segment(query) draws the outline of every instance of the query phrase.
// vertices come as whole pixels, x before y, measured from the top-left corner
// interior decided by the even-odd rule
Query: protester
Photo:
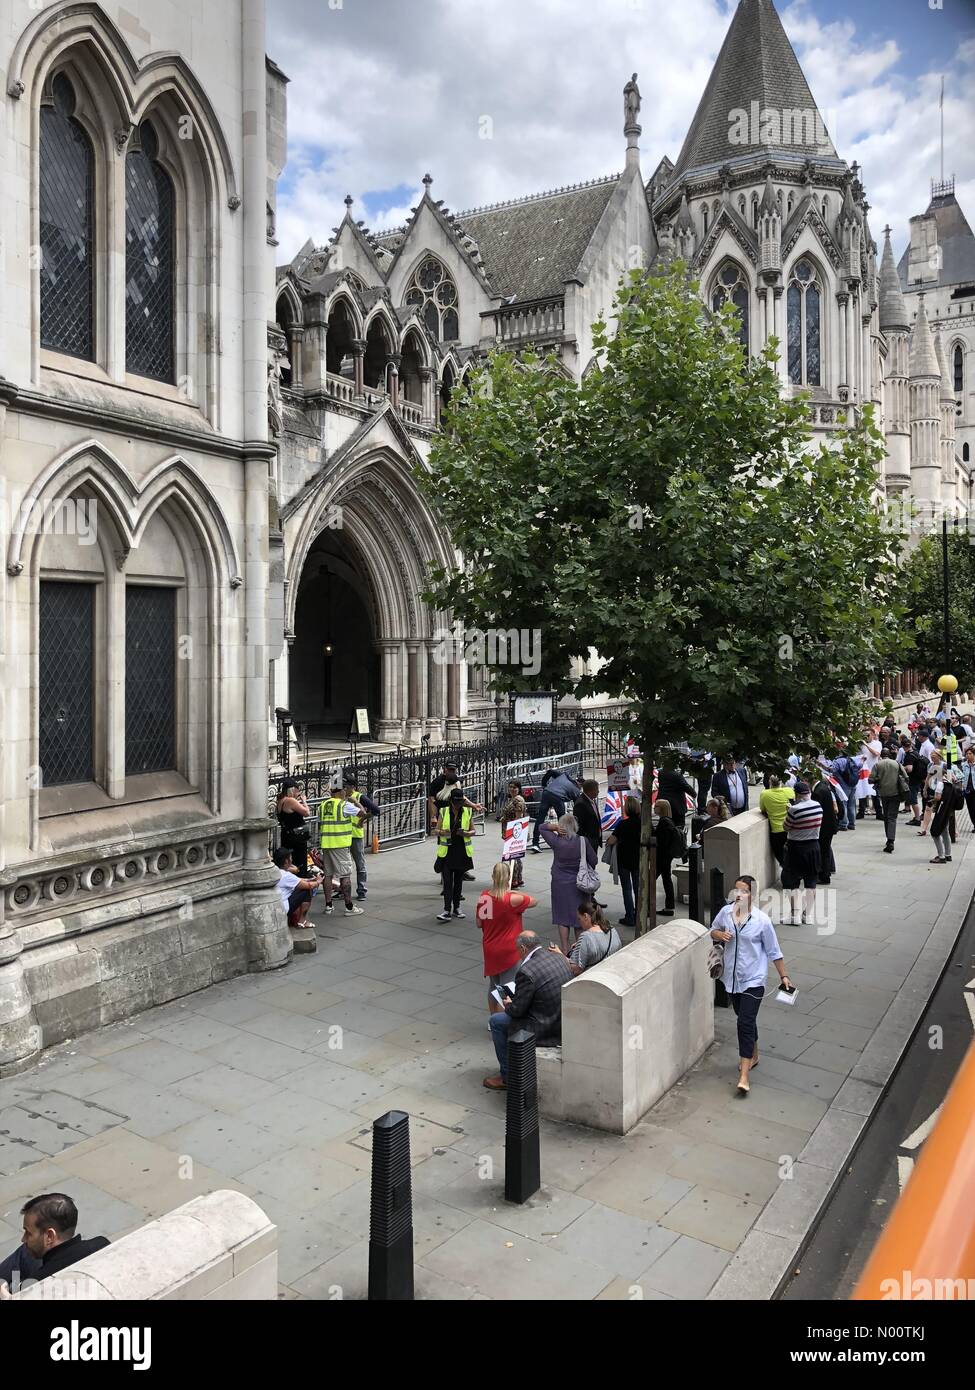
[[[857,819],[863,820],[866,809],[866,804],[869,799],[873,799],[876,819],[884,819],[879,800],[874,794],[874,788],[870,779],[870,775],[882,751],[882,745],[878,739],[871,739],[861,745],[859,757],[860,763],[860,773],[857,789]]]
[[[959,786],[973,827],[975,827],[975,746],[970,745],[966,750],[964,761],[959,771],[960,782]]]
[[[930,831],[935,843],[935,857],[928,862],[935,864],[948,863],[952,862],[950,830],[951,819],[957,805],[962,804],[962,795],[956,783],[956,773],[951,769],[946,767],[935,799]]]
[[[908,789],[906,797],[906,803],[911,812],[912,818],[906,824],[919,828],[922,823],[921,816],[924,786],[929,768],[929,763],[911,744],[905,751],[901,765],[908,778]]]
[[[22,1207],[23,1225],[22,1242],[35,1272],[29,1277],[39,1281],[46,1279],[109,1245],[108,1239],[103,1236],[84,1239],[77,1234],[78,1210],[71,1197],[62,1193],[49,1193],[32,1198]],[[0,1265],[0,1276],[10,1269],[23,1276],[23,1257],[15,1259],[17,1251]],[[5,1280],[0,1283],[0,1299],[9,1299],[16,1290],[11,1288]]]
[[[601,908],[591,900],[585,900],[578,906],[578,934],[569,956],[570,969],[574,975],[578,975],[620,949],[622,944],[616,929],[610,925]],[[548,948],[556,952],[559,948],[553,945]]]
[[[507,785],[507,798],[498,815],[503,838],[510,822],[528,817],[527,804],[522,794],[522,783],[512,779]],[[523,884],[523,858],[518,858],[511,861],[512,867],[512,880],[511,885],[514,890]]]
[[[581,787],[563,770],[548,769],[542,780],[542,790],[530,848],[532,853],[540,853],[539,840],[542,828],[550,811],[554,811],[556,819],[564,815],[579,798],[581,794]]]
[[[470,800],[465,794],[455,761],[447,761],[444,765],[444,772],[431,782],[428,789],[429,830],[431,834],[438,833],[441,812],[447,806],[453,790],[460,789],[462,797],[462,805],[472,811],[482,812],[486,807]],[[474,876],[472,872],[463,875],[466,879],[473,880]]]
[[[822,865],[819,839],[822,811],[818,803],[811,800],[811,788],[807,782],[799,780],[795,788],[795,800],[787,809],[785,823],[787,839],[781,877],[782,888],[789,891],[791,916],[782,920],[782,925],[799,925],[796,921],[799,888],[805,886],[805,904],[801,914],[801,923],[805,924],[813,915],[816,889]]]
[[[293,865],[300,876],[307,872],[307,867],[310,833],[304,819],[312,814],[304,799],[298,793],[300,784],[295,778],[288,778],[282,783],[276,802],[276,813],[280,829],[280,844],[291,849]]]
[[[836,871],[832,847],[832,841],[838,829],[841,806],[838,795],[824,774],[818,766],[813,774],[812,799],[818,803],[822,811],[822,817],[819,834],[821,865],[818,881],[820,885],[830,885],[832,874]]]
[[[507,1068],[507,1038],[512,1024],[532,1032],[537,1046],[552,1046],[561,1044],[562,986],[573,978],[569,962],[561,951],[548,951],[534,932],[524,931],[516,938],[520,961],[514,980],[514,993],[505,1005],[503,1011],[490,1015],[489,1024],[499,1066],[499,1075],[484,1078],[483,1086],[492,1090],[506,1090]]]
[[[490,1014],[501,1011],[502,1007],[492,995],[491,990],[513,983],[520,959],[516,942],[523,928],[523,912],[537,905],[537,899],[525,893],[513,891],[510,863],[500,862],[493,866],[491,888],[481,893],[476,908],[476,919],[482,931],[484,974],[489,980],[488,1006]]]
[[[578,887],[577,878],[583,865],[595,870],[597,862],[596,852],[591,843],[579,834],[578,822],[573,814],[563,814],[554,827],[543,825],[540,833],[553,852],[551,875],[551,908],[553,925],[557,927],[563,953],[567,958],[569,951],[570,930],[577,928],[577,908],[583,897],[591,897],[591,892],[585,892]]]
[[[598,802],[599,786],[595,780],[588,779],[583,782],[581,796],[574,802],[573,811],[579,825],[581,832],[597,851],[602,845],[601,819]]]
[[[686,818],[686,798],[690,796],[692,805],[696,805],[696,790],[686,779],[678,768],[673,754],[666,754],[663,765],[658,771],[657,784],[657,800],[663,799],[670,805],[670,819],[678,829],[684,829]]]
[[[696,805],[698,814],[705,814],[714,773],[714,761],[710,753],[704,750],[691,749],[690,753],[691,763],[689,770],[691,776],[697,784],[697,792]]]
[[[295,930],[304,926],[314,894],[321,885],[322,879],[318,871],[303,878],[295,873],[291,850],[285,846],[281,846],[274,851],[272,858],[280,873],[277,886],[289,927]]]
[[[917,832],[920,837],[927,834],[934,812],[936,801],[940,795],[945,769],[943,757],[939,750],[934,749],[930,756],[923,794],[924,808],[921,827]]]
[[[654,833],[656,841],[656,877],[662,880],[665,896],[665,906],[657,911],[657,916],[673,916],[675,908],[675,892],[672,874],[672,862],[678,857],[686,862],[688,855],[683,830],[675,824],[669,802],[658,797],[654,808],[655,816]]]
[[[437,858],[441,872],[444,909],[436,918],[439,922],[466,917],[459,907],[465,875],[472,876],[473,862],[471,851],[472,835],[472,807],[467,803],[462,789],[456,786],[451,789],[448,801],[439,815]]]
[[[791,788],[782,786],[779,776],[770,774],[768,788],[762,791],[759,798],[759,808],[769,821],[769,838],[773,854],[780,867],[783,863],[786,840],[785,819],[788,806],[795,800],[795,791]]]
[[[346,916],[362,915],[363,910],[352,902],[351,880],[353,865],[351,847],[353,836],[353,822],[362,823],[366,817],[366,812],[347,800],[339,791],[334,791],[319,807],[320,842],[323,876],[324,912],[332,915],[333,877],[339,879],[341,895],[345,903]]]
[[[857,789],[860,773],[859,759],[841,744],[841,751],[832,764],[832,773],[846,793],[847,799],[843,806],[843,824],[848,831],[855,830],[857,815]]]
[[[749,786],[747,776],[743,768],[738,766],[734,757],[728,756],[723,759],[722,770],[715,774],[711,786],[712,795],[724,797],[733,816],[747,810],[749,802]]]
[[[363,820],[359,820],[352,825],[352,839],[350,847],[356,873],[356,897],[360,900],[365,899],[368,891],[364,849],[365,833]],[[343,775],[343,793],[349,802],[360,807],[371,816],[380,815],[380,806],[365,793],[358,790],[358,779],[354,770],[346,769]]]
[[[755,881],[750,875],[736,879],[731,902],[722,907],[713,920],[711,938],[724,947],[721,981],[730,999],[736,1016],[739,1052],[739,1075],[736,1087],[738,1097],[743,1098],[749,1094],[749,1075],[759,1064],[757,1017],[764,993],[770,963],[774,964],[782,985],[793,988],[786,971],[783,956],[770,918],[753,904]],[[799,801],[809,794],[799,792]]]
[[[640,834],[641,828],[641,804],[633,795],[627,795],[624,804],[624,817],[614,826],[606,846],[616,846],[616,862],[624,903],[624,916],[618,920],[621,925],[633,927],[636,923],[639,877]]]

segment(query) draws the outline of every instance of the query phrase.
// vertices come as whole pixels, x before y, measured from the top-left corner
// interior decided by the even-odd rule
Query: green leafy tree
[[[910,588],[907,603],[906,631],[914,638],[907,663],[930,676],[932,687],[938,676],[945,673],[943,552],[941,534],[924,536],[906,562]],[[948,537],[948,585],[949,605],[948,672],[958,678],[960,691],[975,691],[975,538],[952,531]]]
[[[639,932],[656,921],[650,787],[654,762],[681,742],[757,761],[783,758],[792,747],[809,754],[836,735],[861,731],[866,708],[856,694],[892,662],[901,614],[895,537],[885,528],[873,502],[883,442],[867,411],[858,428],[836,432],[831,448],[811,446],[807,402],[782,395],[771,350],[749,359],[740,346],[737,310],[707,311],[683,264],[661,272],[635,272],[622,283],[614,307],[614,331],[601,322],[594,331],[601,364],[576,386],[552,359],[494,353],[467,395],[456,397],[421,482],[467,564],[461,573],[431,572],[429,596],[468,629],[539,629],[542,671],[529,684],[564,691],[571,687],[570,663],[597,651],[600,662],[573,687],[578,697],[600,693],[629,702],[628,728],[638,738],[645,759]],[[524,689],[527,683],[518,667],[498,666],[491,673],[497,689]]]

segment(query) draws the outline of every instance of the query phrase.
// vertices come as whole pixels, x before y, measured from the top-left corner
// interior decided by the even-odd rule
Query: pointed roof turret
[[[839,158],[825,127],[797,58],[771,0],[740,0],[674,169],[677,177],[691,170],[722,163],[738,154],[754,154],[758,146],[794,157],[803,155],[835,160]],[[752,113],[757,109],[761,131],[750,131],[747,143],[736,146],[732,140],[731,113],[744,112],[752,125]],[[780,124],[788,114],[792,128],[783,132]],[[760,119],[762,111],[772,113],[768,124]]]
[[[879,325],[882,330],[893,329],[906,329],[910,327],[908,313],[894,260],[890,238],[891,229],[888,225],[884,230],[885,241],[880,270],[879,301]]]
[[[911,340],[910,363],[910,378],[930,377],[940,379],[941,372],[935,351],[932,336],[925,309],[925,295],[921,293],[918,299],[918,309]]]
[[[686,190],[682,195],[680,207],[675,225],[677,233],[694,233],[694,224],[690,212],[686,192]]]
[[[944,351],[940,331],[940,327],[936,327],[934,334],[934,346],[936,359],[939,367],[941,378],[941,386],[940,397],[942,402],[950,402],[954,407],[954,395],[952,390],[948,370],[947,361]]]
[[[759,209],[759,216],[780,213],[780,208],[775,195],[770,172],[767,172],[762,200]]]

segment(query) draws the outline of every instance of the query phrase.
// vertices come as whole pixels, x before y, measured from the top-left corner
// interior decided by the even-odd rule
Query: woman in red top
[[[484,973],[490,983],[488,1001],[490,1014],[499,1012],[503,1009],[492,996],[490,990],[513,981],[519,962],[516,940],[523,928],[522,915],[526,909],[536,906],[538,900],[525,893],[511,890],[511,863],[501,862],[493,867],[491,888],[481,893],[476,907],[476,917],[483,934]]]

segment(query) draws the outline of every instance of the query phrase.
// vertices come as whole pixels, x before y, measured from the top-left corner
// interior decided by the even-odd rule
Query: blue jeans
[[[491,1014],[489,1020],[490,1030],[498,1061],[501,1078],[506,1082],[507,1076],[507,1042],[512,1020],[506,1012]]]
[[[531,844],[538,848],[540,835],[540,830],[546,820],[547,815],[550,808],[555,808],[558,814],[562,815],[563,807],[563,802],[558,798],[550,794],[547,790],[543,790],[539,798],[537,815],[534,824]]]
[[[356,892],[358,897],[365,897],[367,892],[367,875],[364,852],[364,837],[362,838],[353,838],[351,845],[351,852],[356,872]]]
[[[636,919],[636,906],[638,897],[639,879],[639,869],[618,868],[624,903],[624,914],[628,922],[633,923]]]
[[[855,829],[856,823],[856,799],[855,788],[847,788],[848,798],[843,809],[845,813],[847,827],[851,830]]]

